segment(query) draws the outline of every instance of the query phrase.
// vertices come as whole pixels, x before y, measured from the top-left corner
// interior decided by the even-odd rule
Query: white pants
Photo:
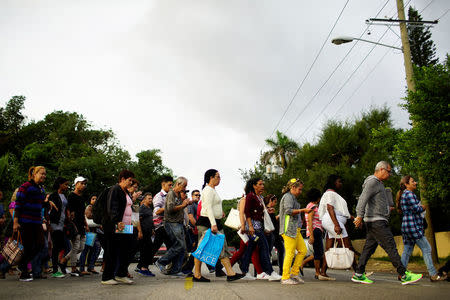
[[[322,221],[322,227],[327,231],[329,239],[330,238],[336,238],[337,235],[334,229],[334,224],[328,212],[323,216]],[[348,234],[345,227],[345,223],[347,222],[347,218],[343,216],[337,215],[336,216],[337,220],[342,230],[341,234],[343,238],[348,236]]]

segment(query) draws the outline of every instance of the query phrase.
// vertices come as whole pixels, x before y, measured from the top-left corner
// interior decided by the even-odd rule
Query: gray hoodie
[[[363,189],[358,201],[356,212],[358,217],[363,217],[365,222],[371,222],[380,220],[384,220],[388,221],[389,214],[390,212],[389,208],[390,204],[389,198],[383,182],[379,180],[376,176],[372,175],[367,177],[362,185]]]

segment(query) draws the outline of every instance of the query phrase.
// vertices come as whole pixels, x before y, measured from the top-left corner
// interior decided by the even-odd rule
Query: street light
[[[333,39],[332,38],[332,43],[338,45],[351,42],[354,40],[356,40],[370,43],[387,47],[399,50],[403,52],[403,49],[398,47],[395,47],[393,46],[367,40],[353,37],[341,36]]]

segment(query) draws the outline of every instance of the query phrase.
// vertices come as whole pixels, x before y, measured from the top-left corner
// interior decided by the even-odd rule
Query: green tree
[[[435,58],[436,50],[434,43],[431,39],[431,33],[429,28],[427,28],[420,24],[408,23],[407,28],[411,51],[412,60],[413,64],[420,67],[433,65],[437,63],[439,59]],[[410,6],[408,12],[408,21],[422,21],[422,17],[417,10]]]
[[[131,168],[134,172],[142,187],[144,192],[151,192],[154,194],[160,191],[161,187],[161,179],[163,175],[173,175],[172,170],[168,169],[163,163],[162,159],[160,155],[161,151],[158,149],[152,149],[139,152],[136,156],[138,159],[138,161],[132,163]]]
[[[11,151],[12,151],[13,146],[17,143],[19,130],[20,131],[24,123],[25,117],[22,113],[24,107],[24,103],[26,99],[24,96],[13,96],[8,102],[4,108],[0,106],[0,155],[3,155]]]
[[[410,130],[406,131],[400,136],[400,140],[396,148],[395,154],[402,167],[402,174],[420,175],[419,179],[420,195],[422,201],[425,205],[429,205],[427,216],[428,227],[426,235],[433,249],[433,258],[437,263],[437,254],[434,241],[434,230],[448,230],[450,226],[449,180],[450,162],[449,148],[450,140],[449,136],[450,130],[449,100],[450,96],[450,68],[449,55],[444,63],[420,68],[416,67],[414,76],[416,85],[416,92],[409,91],[403,107],[410,113],[410,118],[414,125]]]
[[[284,134],[276,130],[276,139],[269,139],[271,138],[265,140],[266,144],[272,149],[262,154],[261,160],[264,164],[268,164],[272,158],[277,162],[283,169],[286,169],[289,161],[293,157],[294,157],[297,152],[299,148],[298,144]]]
[[[328,176],[332,174],[338,174],[343,178],[344,184],[341,194],[347,201],[350,211],[354,212],[358,197],[361,192],[363,180],[369,175],[373,174],[376,163],[381,160],[394,160],[392,155],[400,130],[393,128],[389,110],[385,107],[378,109],[372,109],[353,122],[347,122],[329,121],[322,130],[315,144],[307,143],[301,146],[282,175],[278,176],[264,177],[262,164],[258,164],[255,169],[242,172],[244,179],[256,176],[265,178],[266,193],[276,194],[280,200],[282,188],[290,178],[300,178],[304,183],[305,192],[301,195],[299,199],[303,207],[307,205],[306,192],[312,188],[318,188],[321,192]],[[386,184],[396,192],[397,189],[399,177],[394,174]],[[392,223],[396,229],[396,233],[400,233],[400,225],[398,216],[393,216]],[[351,238],[363,237],[364,232],[357,230],[350,230]]]

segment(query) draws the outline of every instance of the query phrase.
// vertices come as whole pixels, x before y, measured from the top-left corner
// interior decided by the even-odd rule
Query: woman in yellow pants
[[[283,272],[281,282],[281,284],[297,284],[305,282],[299,277],[299,270],[307,251],[305,243],[300,233],[302,223],[301,218],[301,213],[308,213],[312,210],[306,208],[302,209],[296,198],[302,193],[303,187],[303,182],[300,180],[295,178],[290,180],[283,189],[283,196],[280,203],[280,234],[283,237],[285,250],[285,256],[283,264]],[[292,261],[294,257],[296,249],[298,251],[292,266]]]

